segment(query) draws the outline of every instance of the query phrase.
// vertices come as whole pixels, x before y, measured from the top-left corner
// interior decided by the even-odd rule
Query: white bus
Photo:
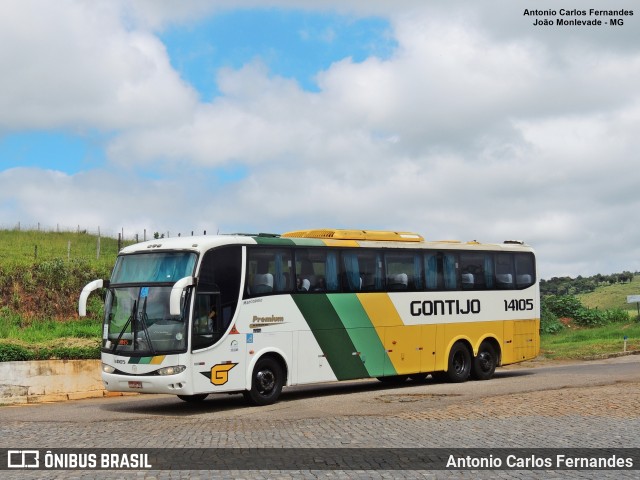
[[[106,288],[105,312],[102,335],[102,379],[108,391],[175,394],[184,401],[200,401],[211,393],[240,392],[255,406],[275,403],[284,386],[364,378],[397,381],[424,379],[428,374],[455,382],[492,378],[496,367],[535,358],[539,351],[539,288],[533,250],[522,242],[508,241],[498,245],[474,242],[427,242],[415,233],[327,229],[292,232],[281,235],[263,234],[241,234],[158,239],[126,247],[119,254],[110,279],[93,281],[84,288],[79,299],[79,315],[86,315],[86,299],[93,290]]]

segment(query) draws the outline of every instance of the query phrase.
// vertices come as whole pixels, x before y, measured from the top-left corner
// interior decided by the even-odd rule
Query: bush
[[[602,310],[585,308],[576,297],[570,296],[558,296],[552,295],[547,297],[543,298],[541,308],[541,329],[543,333],[552,333],[559,330],[554,325],[552,314],[557,318],[571,318],[577,325],[585,327],[593,327],[606,325],[612,323],[624,323],[630,320],[628,313],[621,309]]]
[[[59,359],[70,360],[99,359],[101,355],[100,348],[100,342],[96,341],[94,345],[75,346],[35,347],[31,346],[27,348],[21,345],[10,343],[0,343],[0,362],[39,360]]]
[[[592,327],[605,325],[607,323],[607,319],[604,311],[602,311],[595,309],[590,309],[583,307],[583,308],[575,312],[573,318],[578,325],[586,327]]]
[[[577,297],[567,295],[561,296],[551,295],[543,298],[543,304],[553,313],[560,318],[575,318],[576,314],[585,308]]]
[[[101,359],[101,354],[99,344],[94,347],[64,347],[44,348],[39,350],[36,354],[37,359],[41,360],[52,359],[77,360],[92,359]]]
[[[0,362],[21,361],[32,360],[34,356],[33,356],[32,352],[21,346],[13,344],[5,343],[0,343]]]
[[[619,308],[608,310],[604,312],[606,317],[607,323],[624,323],[630,321],[630,317],[627,311],[623,310]]]
[[[541,333],[551,334],[556,333],[560,331],[564,328],[563,324],[559,321],[558,317],[554,314],[544,301],[543,301],[541,305],[541,318],[540,327]]]

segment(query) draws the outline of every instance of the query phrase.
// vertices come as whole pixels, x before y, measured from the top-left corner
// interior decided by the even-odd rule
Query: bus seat
[[[304,286],[304,279],[307,279],[309,283],[309,287],[308,290],[310,290],[315,286],[316,282],[316,276],[312,274],[308,275],[304,275],[306,276],[303,278],[303,288]]]
[[[470,273],[462,273],[461,276],[462,288],[464,288],[469,289],[474,287],[474,275]]]
[[[367,290],[371,290],[375,289],[375,275],[373,274],[364,274],[364,275],[360,277],[360,290],[364,289]]]
[[[512,285],[513,282],[513,278],[512,274],[506,273],[508,274],[496,274],[496,279],[498,284],[504,286],[508,286]]]
[[[252,290],[253,294],[271,293],[273,290],[273,275],[269,273],[264,274],[256,274],[254,280],[254,286]]]
[[[529,274],[524,274],[520,275],[517,275],[517,284],[520,285],[528,285],[532,284],[532,276]]]
[[[300,291],[307,292],[310,290],[310,284],[311,286],[309,279],[305,278],[304,278],[301,283],[301,287]]]
[[[405,273],[401,273],[397,274],[393,274],[388,276],[387,281],[387,286],[389,290],[397,291],[400,290],[406,290],[408,287],[408,275]]]

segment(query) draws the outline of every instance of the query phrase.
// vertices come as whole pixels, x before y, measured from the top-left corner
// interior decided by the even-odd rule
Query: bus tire
[[[465,382],[469,378],[471,370],[471,355],[466,345],[461,342],[457,342],[452,346],[449,356],[447,373],[447,377],[450,382],[457,383]]]
[[[472,366],[472,377],[477,380],[488,380],[493,377],[497,364],[497,357],[495,349],[490,342],[485,341],[481,343],[478,351],[478,355],[474,358]]]
[[[193,403],[197,403],[201,402],[207,398],[208,394],[196,394],[194,395],[177,395],[178,398],[186,402]]]
[[[269,405],[276,402],[281,392],[284,382],[284,374],[281,365],[273,357],[265,357],[258,360],[253,371],[251,379],[251,388],[243,393],[245,397],[252,405],[259,406]]]

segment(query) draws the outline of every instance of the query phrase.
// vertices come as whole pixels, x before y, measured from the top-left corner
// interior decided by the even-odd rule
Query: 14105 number
[[[505,311],[529,311],[534,309],[534,304],[533,299],[513,299],[511,300],[504,300]]]

